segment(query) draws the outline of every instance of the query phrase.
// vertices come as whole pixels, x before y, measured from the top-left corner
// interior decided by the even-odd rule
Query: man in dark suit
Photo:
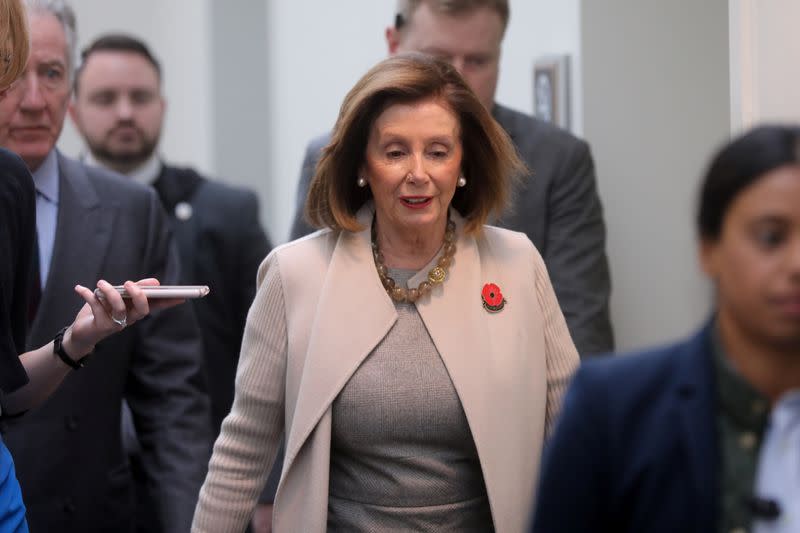
[[[127,398],[141,442],[143,466],[155,495],[158,531],[187,532],[210,452],[210,412],[201,363],[201,345],[197,323],[190,306],[184,305],[157,313],[101,343],[85,367],[73,373],[45,403],[22,418],[9,421],[4,439],[14,455],[18,475],[25,497],[31,531],[76,532],[133,531],[132,476],[120,439],[120,402]],[[32,172],[37,190],[37,223],[40,302],[31,326],[28,346],[38,346],[51,340],[62,325],[71,322],[82,302],[73,293],[74,284],[93,285],[98,278],[120,281],[154,276],[169,284],[178,280],[178,258],[165,213],[154,190],[99,169],[92,169],[60,155],[55,147],[66,113],[70,93],[72,48],[75,38],[74,13],[64,2],[38,3],[28,8],[32,49],[24,75],[0,103],[0,144],[18,153]]]
[[[163,123],[166,103],[161,92],[161,66],[145,43],[131,36],[119,34],[108,34],[95,39],[82,53],[82,63],[76,75],[70,115],[90,150],[84,159],[87,163],[117,171],[136,181],[153,185],[169,215],[174,230],[182,265],[183,283],[210,285],[211,291],[208,296],[193,303],[201,328],[211,404],[214,436],[218,435],[222,421],[229,411],[233,401],[235,375],[246,316],[254,295],[257,269],[272,247],[259,221],[257,198],[252,191],[209,180],[190,168],[182,168],[165,164],[156,152]],[[147,510],[152,496],[136,468],[139,530],[150,530]],[[135,435],[126,422],[125,434],[135,468],[139,463],[139,453]]]
[[[96,39],[82,53],[82,63],[77,72],[70,115],[89,147],[86,162],[119,172],[137,181],[153,185],[168,213],[175,233],[186,283],[210,285],[211,289],[209,296],[193,301],[202,331],[211,399],[215,435],[232,405],[236,367],[247,312],[254,296],[257,269],[272,247],[259,221],[257,198],[252,191],[227,185],[205,178],[191,168],[181,168],[164,164],[156,152],[164,117],[165,101],[161,93],[161,67],[144,42],[133,37],[119,34],[107,34]]]
[[[614,348],[609,313],[610,280],[605,248],[605,229],[590,150],[585,142],[554,126],[496,103],[494,99],[498,77],[501,43],[509,15],[508,2],[503,0],[468,1],[464,0],[399,0],[394,26],[385,29],[389,54],[415,51],[440,56],[453,63],[479,98],[510,136],[533,174],[525,179],[517,193],[512,209],[497,222],[501,226],[526,233],[543,256],[571,334],[581,356],[608,352]],[[326,135],[313,141],[307,149],[297,193],[297,205],[291,238],[297,238],[313,230],[303,218],[303,208],[308,187],[321,151],[330,138]]]

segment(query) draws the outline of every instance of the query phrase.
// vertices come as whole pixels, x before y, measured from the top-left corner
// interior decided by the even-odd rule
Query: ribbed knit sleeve
[[[279,441],[284,429],[284,400],[287,348],[287,337],[282,283],[277,255],[273,253],[261,265],[258,276],[258,289],[247,318],[236,377],[235,396],[230,414],[224,419],[220,434],[215,444],[207,476],[201,490],[191,532],[223,533],[244,531],[276,455]]]
[[[546,438],[550,435],[559,414],[564,394],[571,379],[579,364],[579,356],[571,337],[564,317],[557,300],[543,260],[540,256],[536,254],[535,274],[536,278],[535,284],[544,319],[544,328],[547,374],[547,399],[545,425],[545,432]]]

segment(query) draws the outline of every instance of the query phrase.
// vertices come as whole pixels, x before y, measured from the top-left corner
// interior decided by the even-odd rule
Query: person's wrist
[[[76,340],[73,334],[73,325],[70,325],[64,333],[62,344],[63,349],[68,355],[68,357],[76,363],[78,363],[93,352],[95,348],[95,344],[87,344]]]

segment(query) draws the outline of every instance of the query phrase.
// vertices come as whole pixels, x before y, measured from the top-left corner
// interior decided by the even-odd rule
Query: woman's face
[[[413,234],[444,228],[448,208],[454,195],[461,168],[462,148],[458,118],[437,99],[432,98],[410,103],[397,103],[386,108],[373,123],[367,144],[361,176],[367,180],[375,202],[377,219],[382,232],[401,232]]]
[[[716,282],[719,318],[753,341],[771,346],[796,347],[800,344],[800,165],[787,165],[770,171],[739,193],[730,205],[724,217],[719,240],[702,243],[702,259],[704,270]]]

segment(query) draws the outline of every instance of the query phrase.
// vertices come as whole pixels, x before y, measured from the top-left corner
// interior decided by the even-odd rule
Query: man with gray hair
[[[143,465],[154,494],[154,511],[159,520],[155,531],[188,532],[200,485],[203,480],[210,451],[210,413],[202,367],[200,334],[191,306],[183,305],[158,312],[97,345],[85,367],[75,371],[47,401],[21,418],[8,420],[3,438],[14,455],[17,475],[25,497],[31,532],[132,532],[135,524],[130,467],[120,442],[120,407],[123,397],[129,403],[142,448]],[[165,212],[154,189],[103,170],[91,168],[61,155],[55,147],[67,111],[74,65],[75,21],[71,8],[62,0],[27,0],[32,49],[24,74],[0,103],[0,144],[20,155],[33,175],[36,188],[37,240],[33,289],[40,294],[38,309],[32,309],[28,345],[40,345],[52,339],[61,325],[70,321],[82,303],[72,293],[75,284],[89,285],[99,278],[115,281],[156,277],[166,284],[179,282],[178,258]]]

